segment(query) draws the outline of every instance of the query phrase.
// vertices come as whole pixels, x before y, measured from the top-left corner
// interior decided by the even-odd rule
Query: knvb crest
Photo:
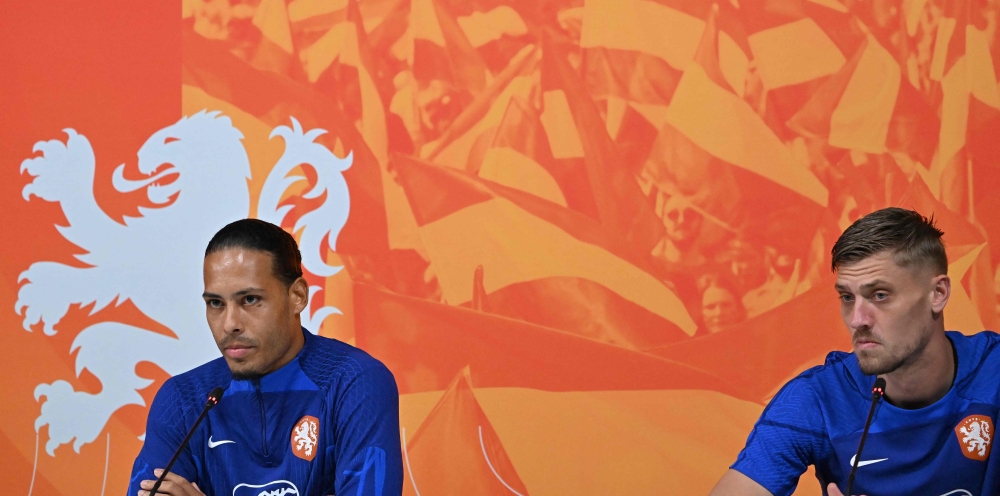
[[[292,430],[291,445],[294,455],[307,461],[311,461],[315,458],[317,450],[319,431],[319,420],[315,417],[307,415],[301,418]]]
[[[962,420],[955,428],[959,443],[962,448],[962,453],[968,458],[980,461],[985,461],[988,457],[991,450],[993,431],[992,421],[989,417],[982,415],[971,415]]]
[[[248,186],[251,171],[241,132],[221,113],[201,111],[153,134],[138,151],[138,171],[144,179],[127,179],[123,164],[114,171],[113,185],[120,193],[145,189],[148,199],[161,208],[141,209],[142,217],[127,217],[123,225],[105,214],[94,198],[95,153],[86,137],[66,128],[67,140],[40,141],[34,145],[35,156],[24,160],[20,169],[34,177],[23,189],[23,197],[59,203],[69,224],[58,231],[86,253],[77,257],[88,266],[81,268],[50,261],[37,261],[21,274],[16,308],[27,331],[40,322],[45,335],[56,334],[55,327],[72,305],[93,305],[94,313],[116,300],[130,300],[147,316],[169,328],[176,337],[117,322],[98,322],[81,331],[72,344],[77,376],[86,368],[102,383],[100,393],[77,391],[64,379],[36,386],[35,399],[44,399],[35,429],[48,425],[47,453],[72,440],[75,451],[96,439],[115,410],[130,404],[146,406],[138,391],[152,382],[135,375],[138,362],[151,361],[173,376],[218,357],[198,294],[202,285],[202,259],[206,243],[220,227],[250,214],[251,201]],[[280,225],[292,207],[281,202],[292,186],[300,187],[305,177],[290,174],[298,167],[313,167],[317,181],[303,193],[306,198],[326,197],[322,205],[299,218],[293,228],[300,233],[304,269],[323,278],[337,273],[342,267],[326,265],[326,248],[335,249],[337,237],[347,220],[350,206],[348,186],[342,173],[352,165],[352,155],[340,159],[315,139],[327,131],[315,128],[306,132],[293,117],[290,126],[277,126],[270,135],[283,137],[286,149],[265,180],[256,208],[258,218]],[[303,317],[303,325],[315,332],[326,317],[339,311],[334,307],[324,307]],[[311,295],[321,288],[311,287]]]

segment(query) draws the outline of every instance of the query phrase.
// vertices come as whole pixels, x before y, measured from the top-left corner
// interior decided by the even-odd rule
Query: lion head
[[[203,110],[195,114],[181,118],[178,122],[155,133],[145,142],[138,152],[137,170],[146,177],[138,180],[126,179],[124,175],[124,163],[114,170],[113,185],[119,192],[130,192],[146,187],[149,200],[155,204],[164,205],[176,196],[176,202],[183,202],[185,196],[201,197],[205,194],[216,197],[226,197],[221,188],[230,187],[234,177],[249,178],[251,174],[248,156],[242,144],[243,134],[232,124],[231,119],[217,111],[210,112]],[[236,186],[246,189],[245,181],[238,181]]]

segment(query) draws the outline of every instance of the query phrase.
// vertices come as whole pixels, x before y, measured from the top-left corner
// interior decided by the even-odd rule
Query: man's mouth
[[[224,354],[227,358],[238,359],[244,358],[252,352],[253,347],[245,345],[231,345],[224,348]]]
[[[861,339],[863,340],[858,340],[854,342],[854,346],[855,350],[865,350],[872,349],[876,347],[881,346],[881,343],[873,340],[867,339]]]

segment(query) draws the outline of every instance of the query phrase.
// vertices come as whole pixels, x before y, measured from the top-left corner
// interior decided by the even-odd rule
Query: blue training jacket
[[[952,342],[957,358],[956,375],[951,389],[934,404],[918,409],[902,409],[880,400],[858,467],[853,493],[866,495],[989,496],[1000,494],[1000,461],[997,453],[992,453],[1000,398],[1000,336],[988,330],[969,337],[949,330],[946,335]],[[777,496],[792,495],[801,474],[813,464],[825,495],[827,484],[834,482],[844,491],[871,403],[871,390],[876,377],[863,374],[853,353],[833,352],[828,355],[825,365],[808,370],[785,385],[765,409],[732,468],[748,476]]]
[[[256,380],[234,380],[223,357],[167,380],[156,395],[149,412],[144,445],[134,463],[127,496],[136,496],[141,480],[156,480],[152,470],[165,466],[203,408],[210,390],[223,386],[225,394],[200,425],[171,471],[195,483],[208,496],[385,496],[401,494],[403,478],[398,412],[398,391],[392,374],[383,364],[365,352],[337,340],[316,336],[304,329],[305,343],[297,357],[281,368]]]

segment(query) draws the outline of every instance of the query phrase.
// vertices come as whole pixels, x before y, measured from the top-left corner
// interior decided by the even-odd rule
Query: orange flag
[[[833,277],[827,277],[806,292],[779,306],[726,330],[661,348],[651,353],[701,369],[723,378],[740,391],[743,397],[750,397],[759,402],[764,402],[799,371],[822,363],[822,358],[832,350],[851,350],[850,334],[839,317],[839,304],[833,288]]]
[[[933,110],[915,88],[906,80],[900,64],[874,37],[869,36],[838,71],[826,80],[810,99],[787,123],[790,129],[804,136],[825,139],[831,146],[870,153],[902,152],[928,167],[938,142],[939,120]]]
[[[475,49],[453,15],[437,0],[413,0],[411,7],[411,26],[414,38],[412,67],[415,78],[422,82],[437,80],[445,81],[454,88],[478,94],[486,88],[488,71],[482,57]]]
[[[405,440],[404,465],[406,469],[403,494],[410,496],[425,494],[438,494],[498,496],[519,495],[527,496],[528,492],[508,456],[499,438],[475,397],[471,383],[469,368],[466,367],[455,377],[429,415],[409,440]]]
[[[357,345],[380,359],[393,373],[402,394],[443,390],[453,376],[467,365],[476,371],[476,384],[482,387],[516,387],[555,391],[686,389],[712,390],[743,399],[753,399],[735,385],[697,367],[603,343],[574,334],[505,317],[392,293],[369,284],[355,282],[353,295]]]
[[[542,80],[543,102],[542,122],[548,134],[555,158],[562,161],[577,174],[587,177],[598,220],[606,229],[623,237],[635,245],[638,250],[648,253],[663,238],[664,228],[644,195],[634,175],[635,168],[622,163],[622,157],[608,133],[596,105],[587,92],[578,72],[569,64],[567,51],[546,35],[543,40]]]
[[[249,57],[249,61],[255,68],[272,71],[279,74],[290,76],[298,76],[302,73],[296,66],[294,58],[296,48],[294,44],[287,5],[284,0],[262,0],[257,7],[251,22],[260,31],[260,37],[255,50]]]
[[[688,62],[693,58],[710,4],[702,1],[692,2],[669,0],[646,1],[628,0],[596,0],[585,2],[580,44],[583,51],[587,85],[595,98],[602,99],[613,96],[638,104],[667,105]]]
[[[469,42],[480,55],[490,71],[495,74],[503,70],[516,54],[526,46],[536,42],[534,35],[521,15],[513,6],[500,4],[496,2],[450,2],[448,6],[452,11],[459,26]],[[523,8],[521,4],[514,6]]]
[[[664,344],[694,334],[696,325],[672,288],[650,273],[648,258],[624,239],[604,229],[592,219],[531,194],[485,181],[453,169],[431,165],[400,155],[394,164],[415,215],[420,233],[445,300],[452,305],[467,304],[473,297],[472,275],[479,264],[484,267],[488,307],[502,314],[638,350]]]
[[[723,21],[731,22],[731,16],[721,17],[720,9],[712,8],[694,62],[687,67],[667,112],[667,122],[699,148],[714,157],[745,171],[771,181],[819,206],[826,207],[828,200],[828,190],[805,165],[796,162],[791,152],[741,96],[749,61],[744,45],[735,38],[732,42],[721,43],[719,24]]]
[[[509,65],[499,72],[486,88],[456,116],[454,120],[435,141],[427,143],[420,150],[420,157],[445,165],[461,169],[476,170],[481,162],[483,153],[491,141],[510,99],[516,97],[527,98],[532,93],[534,82],[531,75],[537,70],[539,55],[537,46],[527,46],[512,59]]]
[[[486,151],[477,172],[482,178],[530,193],[589,216],[596,217],[589,183],[584,175],[574,173],[574,169],[566,167],[566,162],[556,160],[552,153],[548,136],[535,109],[527,99],[515,97],[511,99],[489,147]]]
[[[846,8],[834,3],[823,3],[806,0],[748,0],[740,2],[742,20],[747,29],[748,42],[763,89],[767,91],[767,105],[773,109],[783,124],[802,107],[823,82],[843,67],[848,57],[856,51],[864,39],[860,26]]]

